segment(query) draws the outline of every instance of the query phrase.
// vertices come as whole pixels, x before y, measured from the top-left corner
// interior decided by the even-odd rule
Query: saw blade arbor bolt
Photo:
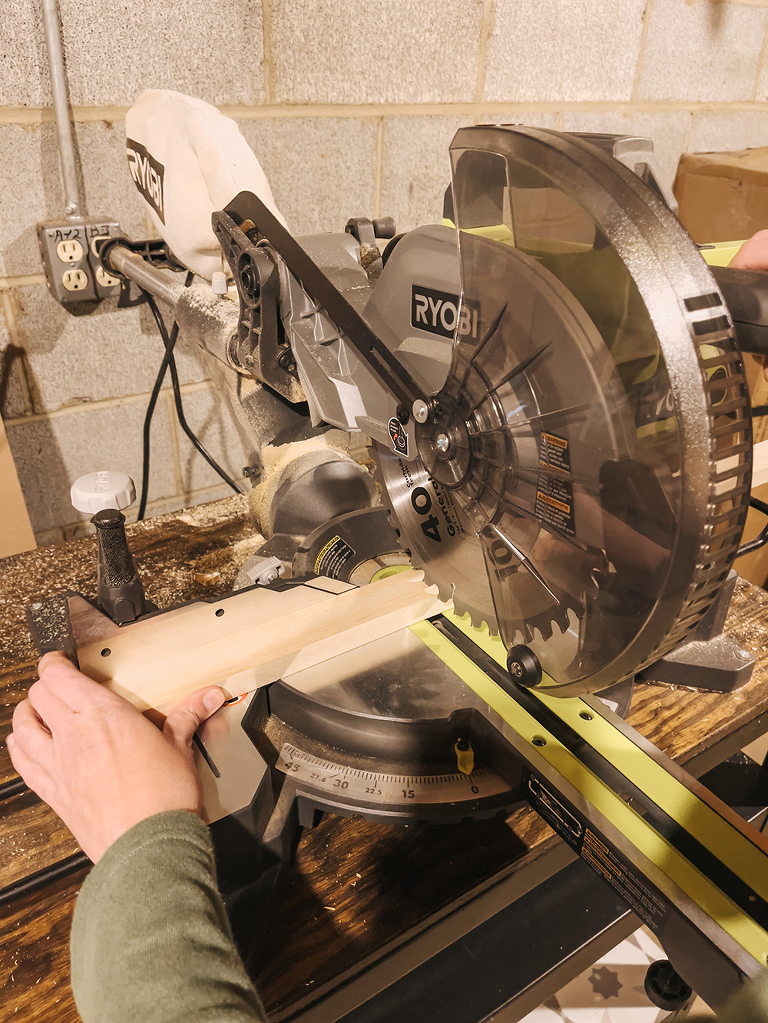
[[[418,399],[413,403],[412,410],[413,416],[416,422],[423,424],[427,422],[430,412],[428,404],[423,399]]]
[[[520,644],[512,647],[509,651],[507,657],[507,669],[513,681],[517,684],[526,688],[536,687],[541,682],[542,676],[541,664],[533,651],[527,646]]]
[[[439,433],[435,439],[435,448],[442,454],[447,454],[451,446],[450,440],[447,434],[443,433]]]

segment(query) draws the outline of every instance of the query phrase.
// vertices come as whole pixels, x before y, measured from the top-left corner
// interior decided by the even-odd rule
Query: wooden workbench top
[[[257,985],[268,1010],[278,1018],[333,982],[336,977],[352,975],[386,947],[393,947],[463,899],[549,852],[558,841],[532,810],[519,810],[508,818],[434,828],[423,825],[399,827],[330,816],[302,838],[294,865],[281,880],[269,914],[259,924],[264,937]],[[629,721],[663,750],[680,761],[704,757],[707,750],[735,735],[742,744],[763,730],[758,722],[768,711],[768,594],[739,580],[726,628],[758,656],[753,680],[735,695],[701,694],[651,684],[636,688]],[[233,497],[189,512],[168,514],[130,528],[129,537],[149,597],[162,607],[198,596],[212,597],[231,588],[238,564],[258,546],[244,498]],[[82,871],[0,911],[0,1023],[22,1019],[27,1023],[67,1023],[78,1019],[68,982],[68,936],[74,900],[84,876]],[[0,560],[0,783],[14,774],[4,743],[14,707],[34,679],[36,658],[24,619],[24,605],[34,597],[70,589],[89,595],[95,591],[95,538],[90,537]],[[71,835],[48,808],[25,795],[3,803],[0,819],[0,888],[78,850]]]

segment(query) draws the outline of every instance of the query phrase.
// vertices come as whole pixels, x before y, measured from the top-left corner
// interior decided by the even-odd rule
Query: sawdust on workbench
[[[247,495],[238,495],[187,510],[167,513],[127,527],[127,536],[148,597],[161,609],[195,598],[216,596],[231,589],[241,562],[264,542],[250,519]],[[44,547],[0,560],[0,671],[6,673],[36,661],[37,654],[30,637],[24,613],[25,605],[33,599],[72,590],[92,599],[96,592],[97,547],[95,535],[89,535],[68,542]],[[206,575],[219,573],[214,584],[196,582],[195,573]]]

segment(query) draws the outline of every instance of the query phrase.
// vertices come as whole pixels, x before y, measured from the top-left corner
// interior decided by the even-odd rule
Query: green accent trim
[[[733,828],[714,810],[705,803],[606,719],[597,715],[588,720],[581,718],[581,712],[593,713],[581,699],[566,699],[550,696],[543,692],[534,692],[535,696],[639,788],[652,796],[655,803],[674,820],[681,822],[687,831],[715,856],[728,864],[729,868],[763,900],[768,902],[768,858],[766,853]],[[474,629],[467,619],[459,619],[455,614],[449,613],[450,620],[502,666],[506,666],[506,652],[500,639],[489,635],[487,630]]]
[[[600,779],[589,770],[553,736],[542,725],[486,675],[481,668],[426,621],[410,629],[530,746],[534,737],[545,739],[545,745],[535,747],[535,752],[584,797],[606,820],[610,821],[648,861],[647,879],[675,902],[668,881],[677,886],[753,958],[763,964],[768,956],[768,933],[744,913]],[[540,701],[565,721],[621,771],[647,791],[658,804],[686,823],[689,831],[701,840],[700,834],[708,834],[707,848],[712,849],[711,825],[721,842],[715,854],[744,879],[742,865],[730,857],[746,855],[750,861],[748,875],[753,874],[752,852],[760,858],[764,879],[768,873],[768,859],[637,747],[579,699],[558,699],[535,694]],[[507,656],[500,640],[449,612],[444,615],[503,667]],[[583,721],[578,714],[586,709],[593,715],[591,721]],[[754,890],[768,890],[764,880]]]
[[[413,571],[412,565],[408,564],[403,564],[399,565],[395,565],[384,567],[376,571],[369,581],[374,582],[385,579],[405,571]]]
[[[708,265],[713,266],[725,266],[729,265],[733,258],[744,243],[744,241],[735,241],[731,242],[720,242],[710,243],[700,247],[700,254]]]

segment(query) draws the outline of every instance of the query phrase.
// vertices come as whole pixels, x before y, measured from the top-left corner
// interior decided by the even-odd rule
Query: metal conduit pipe
[[[174,310],[185,289],[183,284],[171,278],[163,271],[151,266],[138,254],[121,245],[117,244],[110,248],[106,256],[105,263],[119,274],[133,281],[155,297],[170,305]]]
[[[77,161],[71,124],[57,0],[42,0],[44,29],[51,83],[53,107],[57,132],[61,171],[65,203],[65,215],[67,219],[76,220],[83,216],[82,200],[79,187]]]

